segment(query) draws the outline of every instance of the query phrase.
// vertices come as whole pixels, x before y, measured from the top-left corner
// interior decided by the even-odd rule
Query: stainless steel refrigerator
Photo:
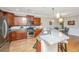
[[[5,51],[6,49],[5,47],[10,46],[6,44],[8,42],[7,33],[8,33],[7,17],[5,16],[0,17],[0,51]],[[3,48],[4,47],[4,48]]]

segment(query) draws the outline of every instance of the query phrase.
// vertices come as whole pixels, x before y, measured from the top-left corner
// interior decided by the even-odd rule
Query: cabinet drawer
[[[27,32],[25,31],[17,31],[16,34],[16,39],[22,39],[27,38]]]

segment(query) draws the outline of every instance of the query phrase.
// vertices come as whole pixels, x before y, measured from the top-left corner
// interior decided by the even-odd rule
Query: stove
[[[34,28],[33,27],[29,27],[28,29],[27,27],[27,38],[33,38],[34,36]]]

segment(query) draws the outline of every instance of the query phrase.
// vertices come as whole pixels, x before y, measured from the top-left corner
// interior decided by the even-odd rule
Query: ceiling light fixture
[[[54,24],[55,21],[54,18],[55,20],[54,15],[54,8],[52,8],[52,18],[49,22],[50,25]]]
[[[17,11],[19,11],[19,9],[14,9]]]
[[[57,13],[56,16],[58,18],[60,18],[60,13]]]
[[[59,18],[59,23],[63,23],[64,22],[63,18]]]
[[[52,8],[53,14],[52,12],[53,16],[52,14],[52,18],[51,22],[54,23],[55,19],[54,21],[55,17],[54,16],[54,8]]]

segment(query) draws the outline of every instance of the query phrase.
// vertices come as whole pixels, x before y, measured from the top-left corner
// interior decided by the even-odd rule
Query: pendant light
[[[54,19],[55,19],[54,16],[54,8],[52,8],[53,13],[51,14],[53,14],[52,17],[53,19],[51,20],[53,24],[55,20]]]
[[[64,21],[63,17],[59,16],[61,17],[58,19],[60,26],[61,24],[61,29],[64,29]]]
[[[54,8],[52,8],[52,18],[49,23],[51,25],[53,25],[51,24],[55,22],[54,17]]]
[[[57,19],[60,18],[60,13],[57,13],[56,16]]]
[[[64,21],[62,17],[59,18],[59,23],[63,23]]]

